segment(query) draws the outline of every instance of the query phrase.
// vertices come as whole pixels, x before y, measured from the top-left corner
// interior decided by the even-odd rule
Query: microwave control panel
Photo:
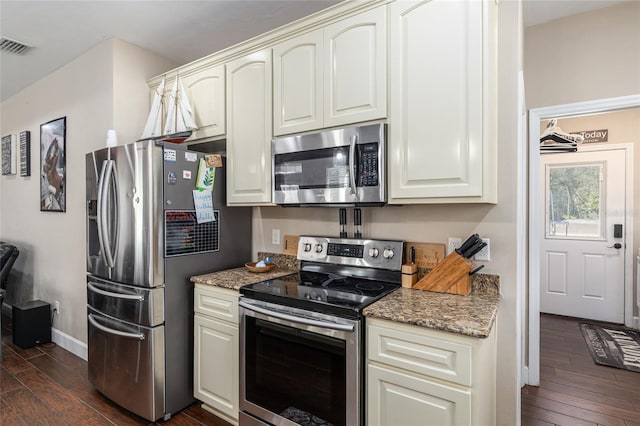
[[[378,154],[378,142],[359,145],[359,165],[360,177],[358,186],[364,187],[369,186],[378,186],[378,163],[379,159]]]

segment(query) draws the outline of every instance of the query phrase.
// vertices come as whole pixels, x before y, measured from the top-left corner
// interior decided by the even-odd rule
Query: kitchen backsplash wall
[[[458,237],[465,238],[477,231],[481,236],[491,238],[491,260],[500,255],[500,241],[501,237],[498,226],[494,231],[492,222],[485,220],[496,207],[492,205],[413,205],[411,206],[391,206],[362,208],[363,234],[364,238],[391,239],[441,243],[446,244],[448,237]],[[290,234],[295,235],[312,234],[326,236],[339,236],[338,208],[307,208],[255,207],[253,217],[254,253],[261,251],[282,252],[282,245],[272,245],[272,230],[276,229],[280,231],[281,240],[284,235]],[[347,229],[349,237],[353,237],[353,208],[347,209],[348,222]],[[493,262],[485,262],[487,266],[484,272],[500,271],[491,267]]]

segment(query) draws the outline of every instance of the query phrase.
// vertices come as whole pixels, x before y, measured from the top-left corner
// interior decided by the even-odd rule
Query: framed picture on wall
[[[2,162],[2,175],[11,175],[16,174],[16,135],[12,134],[1,137],[3,138],[1,140]]]
[[[19,135],[19,141],[20,163],[20,177],[27,177],[31,175],[30,159],[31,151],[31,131],[22,131]]]
[[[40,191],[40,211],[47,211],[66,212],[66,176],[65,147],[66,141],[66,117],[62,117],[40,125],[40,176],[41,180]]]

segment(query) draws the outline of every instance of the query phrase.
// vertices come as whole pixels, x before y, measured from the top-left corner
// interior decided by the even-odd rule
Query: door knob
[[[611,248],[620,249],[622,248],[622,244],[620,243],[616,243],[611,246],[607,246],[607,248]]]

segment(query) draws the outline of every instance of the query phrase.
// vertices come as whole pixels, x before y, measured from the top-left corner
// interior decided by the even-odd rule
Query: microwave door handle
[[[356,168],[355,153],[356,149],[357,135],[353,135],[351,138],[350,143],[349,160],[350,178],[351,194],[355,195],[357,200],[358,193],[357,195],[356,176]]]

